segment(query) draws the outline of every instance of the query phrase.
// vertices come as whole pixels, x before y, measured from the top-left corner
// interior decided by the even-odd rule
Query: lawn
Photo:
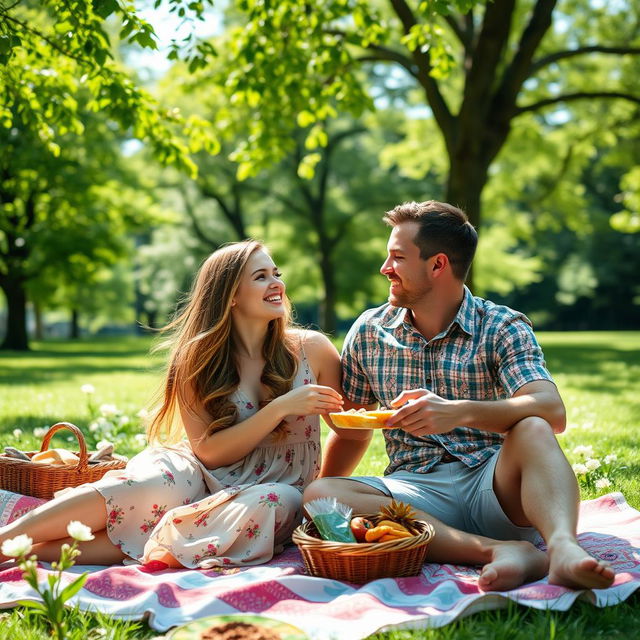
[[[119,452],[130,456],[144,445],[136,434],[141,431],[139,412],[148,407],[161,382],[162,356],[149,356],[150,340],[145,337],[35,343],[30,354],[0,353],[0,436],[3,446],[11,444],[27,450],[39,448],[41,429],[63,419],[81,426],[91,447],[104,438],[115,441]],[[598,333],[539,333],[550,368],[567,406],[568,428],[558,439],[579,474],[583,499],[592,498],[612,490],[621,491],[631,505],[640,510],[640,399],[637,388],[640,377],[640,332]],[[637,595],[621,605],[603,610],[581,603],[565,613],[535,611],[513,605],[506,610],[477,614],[441,629],[376,635],[379,640],[430,638],[636,638],[640,622],[640,599]],[[68,638],[150,638],[157,635],[145,625],[111,621],[102,617],[73,614]],[[18,610],[1,613],[0,640],[21,636],[26,640],[48,637],[45,627]],[[378,432],[371,447],[355,474],[382,474],[386,458],[381,436]],[[95,389],[90,395],[80,389],[88,384]]]

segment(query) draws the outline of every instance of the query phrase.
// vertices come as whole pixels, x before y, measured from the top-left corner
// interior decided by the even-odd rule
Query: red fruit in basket
[[[365,538],[367,530],[371,529],[375,526],[372,522],[365,518],[360,516],[355,516],[357,517],[352,518],[350,522],[351,529],[355,537],[358,542],[365,542]]]

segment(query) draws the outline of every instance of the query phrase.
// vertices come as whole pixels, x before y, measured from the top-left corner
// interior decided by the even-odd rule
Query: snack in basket
[[[369,529],[374,529],[374,524],[370,520],[361,516],[357,516],[352,518],[350,523],[350,527],[354,536],[358,542],[366,542],[366,535]]]
[[[340,542],[357,542],[351,529],[350,525],[352,509],[346,505],[338,502],[336,498],[320,498],[308,502],[304,505],[307,512],[311,517],[321,537],[325,540]]]
[[[377,410],[367,411],[363,409],[349,409],[348,411],[331,413],[329,415],[334,425],[340,428],[373,429],[385,428],[385,422],[396,412],[393,410],[381,409]]]
[[[387,542],[405,538],[410,538],[421,533],[416,525],[415,512],[410,505],[393,500],[389,505],[381,506],[380,510],[371,520],[358,515],[351,519],[351,529],[358,542]]]
[[[31,457],[31,463],[46,464],[56,466],[74,466],[78,464],[80,458],[74,453],[62,448],[56,448],[38,452]]]
[[[385,506],[381,506],[376,518],[376,525],[386,525],[389,521],[394,524],[399,524],[412,535],[417,535],[421,532],[416,526],[415,510],[408,504],[400,501],[392,500],[390,504]]]

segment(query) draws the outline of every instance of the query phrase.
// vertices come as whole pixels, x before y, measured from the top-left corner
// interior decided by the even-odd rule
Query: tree
[[[254,171],[291,149],[291,132],[297,123],[322,125],[326,119],[345,109],[357,115],[373,104],[362,65],[391,64],[401,67],[417,86],[441,136],[448,164],[444,198],[465,208],[476,228],[482,227],[481,201],[491,168],[508,139],[515,121],[529,114],[549,114],[553,109],[568,112],[578,101],[624,101],[640,105],[640,95],[629,68],[640,51],[640,38],[636,26],[640,9],[633,2],[601,8],[585,0],[572,0],[559,7],[556,0],[426,1],[391,0],[373,4],[364,0],[304,3],[293,0],[276,3],[247,0],[241,4],[243,25],[231,28],[228,34],[235,65],[223,80],[232,100],[253,108],[260,117],[246,119],[249,137],[235,152],[242,172]],[[604,85],[594,87],[589,75],[599,72]]]
[[[109,31],[114,19],[120,23],[117,36],[123,44],[157,50],[156,37],[152,25],[139,17],[132,5],[111,0],[78,0],[72,4],[62,0],[2,0],[0,7],[0,126],[25,128],[45,143],[46,149],[55,156],[59,151],[58,138],[68,131],[82,132],[84,115],[78,112],[78,93],[92,97],[83,104],[85,111],[100,112],[117,124],[121,130],[149,143],[159,161],[179,166],[190,174],[196,171],[189,154],[204,147],[214,154],[218,148],[217,139],[210,124],[197,117],[186,119],[176,110],[164,107],[137,83],[114,59],[114,50]],[[197,42],[191,33],[183,42],[172,41],[169,57],[186,59],[193,70],[204,64],[203,60],[213,52],[208,42]],[[189,15],[202,18],[208,1],[166,0],[171,11],[182,17]]]
[[[101,117],[93,115],[86,119],[82,136],[69,132],[61,137],[58,158],[48,153],[44,142],[28,128],[0,129],[0,140],[4,152],[0,160],[0,286],[7,300],[7,329],[1,348],[24,350],[29,348],[26,327],[26,305],[28,291],[39,292],[44,302],[55,297],[58,286],[74,291],[89,284],[100,267],[112,265],[127,251],[127,231],[146,225],[155,211],[141,191],[135,192],[136,179],[124,167],[120,154],[118,137]]]

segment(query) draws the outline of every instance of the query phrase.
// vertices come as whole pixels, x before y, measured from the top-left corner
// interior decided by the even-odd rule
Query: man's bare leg
[[[453,528],[425,513],[418,510],[417,517],[428,521],[434,526],[435,535],[428,548],[427,559],[431,562],[483,566],[483,576],[487,572],[491,579],[480,579],[480,588],[495,590],[509,590],[517,587],[526,582],[534,581],[543,577],[548,571],[548,556],[527,541],[499,541],[468,533]],[[330,478],[322,478],[311,483],[304,492],[303,503],[321,497],[336,497],[339,501],[352,507],[354,512],[373,513],[377,512],[381,505],[390,503],[392,499],[370,486],[352,479]]]
[[[579,503],[579,492],[575,476],[549,424],[540,418],[533,417],[524,419],[512,427],[505,438],[495,470],[494,487],[497,496],[506,514],[515,524],[525,526],[530,523],[539,530],[546,542],[549,554],[549,583],[576,589],[608,588],[614,582],[615,574],[609,563],[597,559],[588,554],[579,544],[576,537]],[[490,581],[493,577],[488,567],[483,574]],[[514,487],[520,487],[520,492],[514,491]]]

